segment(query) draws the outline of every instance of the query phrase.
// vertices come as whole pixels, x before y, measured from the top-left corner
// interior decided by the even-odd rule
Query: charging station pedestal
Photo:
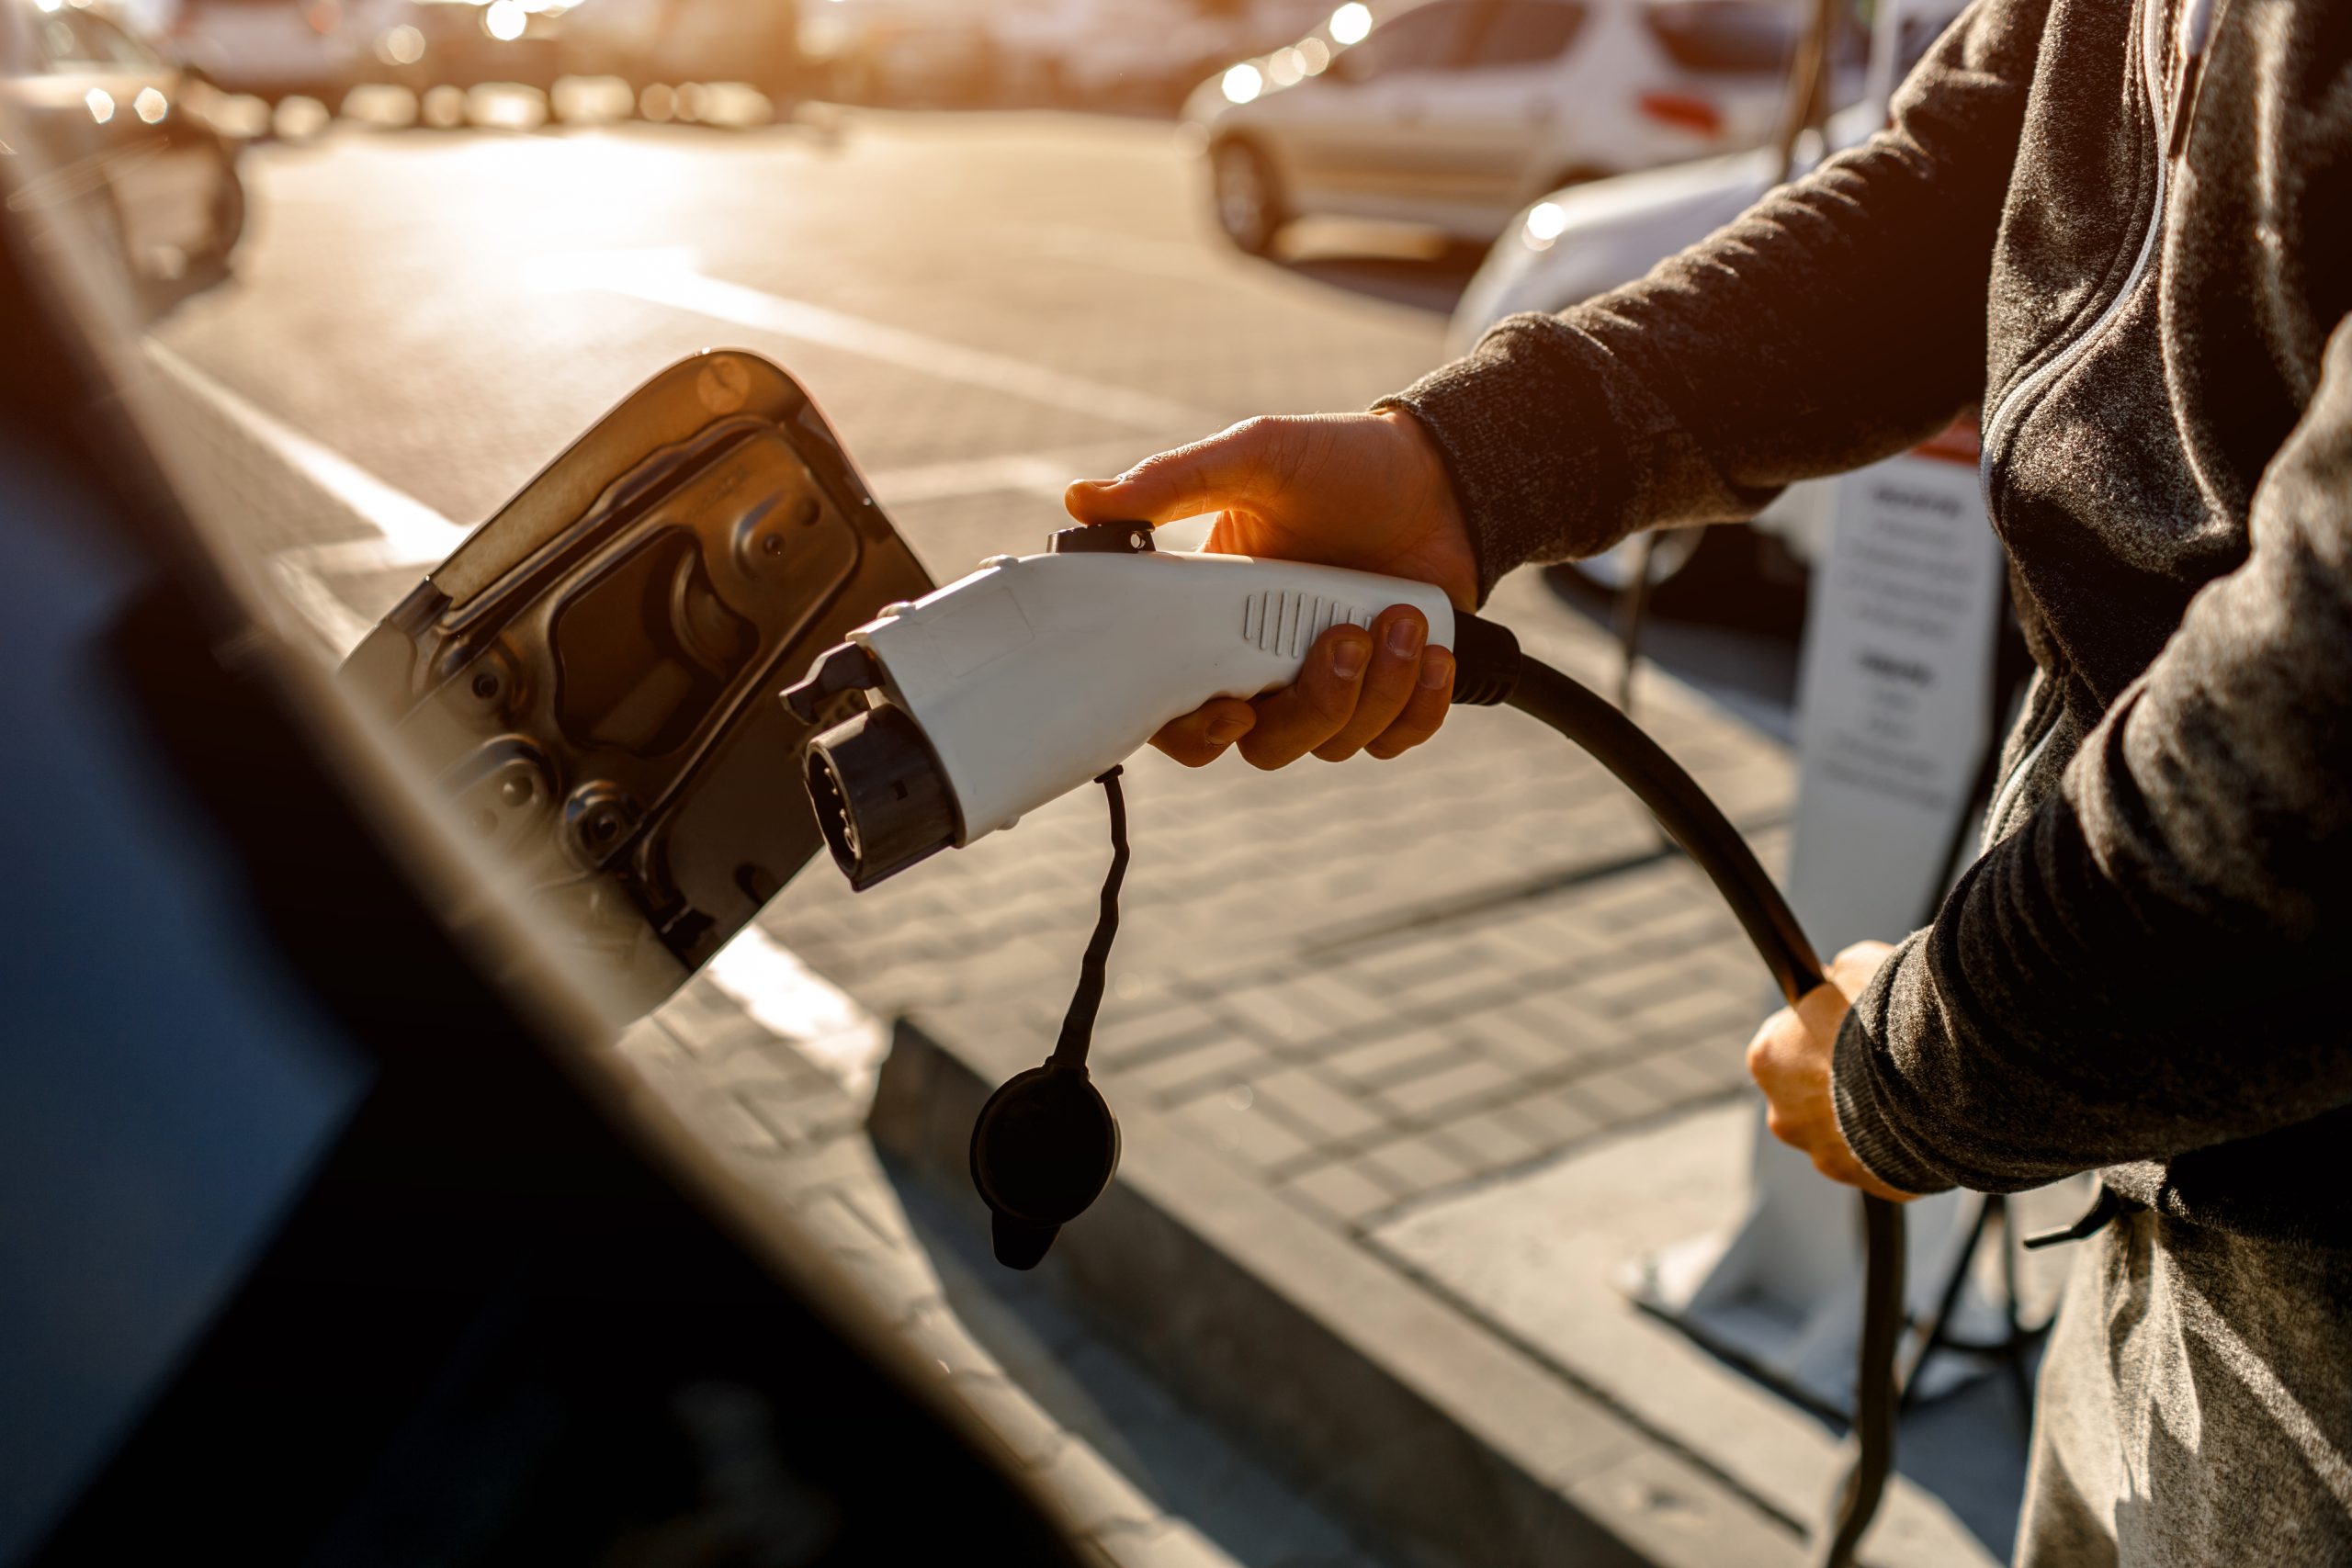
[[[1976,430],[1963,424],[1923,446],[1838,480],[1829,547],[1815,575],[1801,657],[1798,704],[1800,780],[1787,894],[1825,959],[1856,940],[1895,940],[1917,928],[1947,873],[1944,859],[1970,797],[1990,728],[1990,693],[2003,588],[2003,558],[1978,491]],[[1822,1179],[1804,1156],[1771,1138],[1756,1111],[1749,1208],[1731,1234],[1696,1237],[1636,1260],[1628,1284],[1638,1300],[1802,1403],[1838,1413],[1850,1411],[1860,1293],[1860,1239],[1852,1192]],[[1930,1314],[1972,1232],[1963,1195],[1949,1192],[1908,1204],[1906,1308],[1916,1321]],[[1971,1290],[1958,1303],[1955,1327],[1999,1331],[2001,1311]],[[1948,1354],[1929,1362],[1921,1393],[1931,1395],[1968,1376],[1965,1359]]]

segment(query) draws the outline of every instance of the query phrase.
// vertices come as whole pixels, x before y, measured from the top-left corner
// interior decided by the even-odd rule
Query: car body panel
[[[726,942],[822,843],[801,778],[798,750],[808,731],[775,697],[820,653],[889,602],[918,598],[933,586],[797,383],[756,355],[718,349],[680,362],[627,398],[418,584],[345,661],[342,680],[393,725],[395,736],[483,840],[502,852],[549,919],[597,959],[625,1009],[649,1007]]]
[[[565,13],[560,54],[567,73],[619,76],[639,86],[653,83],[742,82],[771,91],[786,90],[800,82],[803,67],[799,38],[802,9],[791,0],[592,0]]]
[[[344,25],[339,0],[312,0],[307,5],[286,0],[179,0],[168,28],[180,57],[225,91],[250,94],[272,100],[298,95],[316,97],[333,105],[353,79],[362,45]]]

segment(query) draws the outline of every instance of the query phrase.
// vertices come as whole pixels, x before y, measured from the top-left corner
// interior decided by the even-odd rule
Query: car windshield
[[[1532,64],[1554,60],[1565,52],[1577,37],[1585,19],[1586,8],[1573,0],[1498,0],[1477,36],[1471,60],[1472,64],[1503,66]]]
[[[1802,6],[1768,0],[1652,0],[1642,8],[1645,26],[1674,62],[1686,70],[1707,74],[1775,75],[1787,72],[1808,27],[1806,11]],[[1843,11],[1836,49],[1841,64],[1857,62],[1863,38]]]
[[[1370,37],[1349,51],[1349,68],[1361,78],[1439,70],[1460,63],[1472,29],[1481,20],[1482,7],[1476,0],[1430,0],[1379,24]]]

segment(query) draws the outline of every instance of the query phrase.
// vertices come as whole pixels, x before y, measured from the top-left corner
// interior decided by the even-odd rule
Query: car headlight
[[[1567,227],[1566,214],[1557,203],[1546,200],[1536,203],[1527,213],[1521,229],[1521,239],[1528,249],[1535,251],[1548,250]]]
[[[375,51],[379,59],[388,65],[410,65],[418,62],[426,52],[426,41],[421,30],[409,23],[401,23],[379,36],[375,44]]]

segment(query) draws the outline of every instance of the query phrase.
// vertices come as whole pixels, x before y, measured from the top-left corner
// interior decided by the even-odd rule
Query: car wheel
[[[1644,547],[1639,536],[1628,538],[1597,555],[1560,564],[1598,588],[1611,592],[1621,592],[1630,581]],[[1661,531],[1650,555],[1648,579],[1653,589],[1681,572],[1698,551],[1703,529],[1678,528]]]
[[[1810,575],[1776,537],[1743,525],[1726,524],[1666,531],[1653,558],[1651,613],[1663,619],[1794,637],[1801,635]],[[1544,573],[1548,583],[1566,600],[1604,617],[1610,616],[1637,553],[1632,540],[1600,558],[1552,565]]]
[[[1264,254],[1287,220],[1280,192],[1268,161],[1257,148],[1245,141],[1232,141],[1218,144],[1211,152],[1213,193],[1218,226],[1239,250],[1250,254]]]
[[[247,201],[246,193],[234,161],[223,152],[221,178],[214,197],[212,246],[211,258],[225,271],[229,258],[243,233],[247,218]]]

